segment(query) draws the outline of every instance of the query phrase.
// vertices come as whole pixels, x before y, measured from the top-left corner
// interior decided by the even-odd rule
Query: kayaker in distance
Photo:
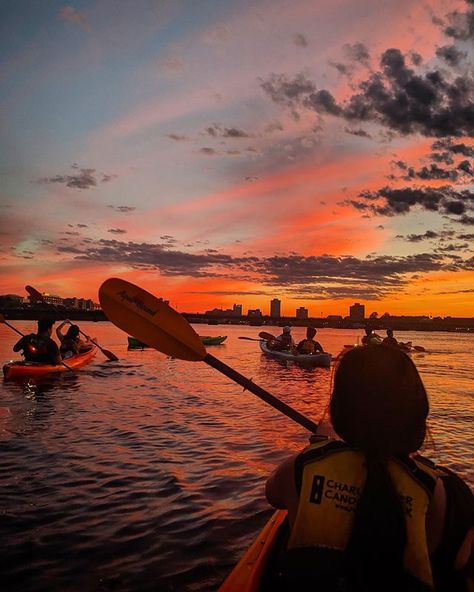
[[[20,351],[25,358],[25,361],[51,365],[60,364],[61,360],[60,352],[56,343],[51,337],[54,320],[46,317],[38,320],[37,334],[32,333],[24,336],[13,346],[13,351],[16,352]]]
[[[388,328],[386,332],[387,336],[383,339],[382,344],[387,346],[394,347],[399,347],[399,344],[396,338],[393,337],[393,329]]]
[[[451,471],[415,454],[423,444],[429,407],[426,391],[414,363],[401,350],[389,347],[362,347],[350,350],[343,357],[335,373],[330,412],[333,428],[341,441],[320,436],[299,454],[291,457],[278,467],[266,483],[266,496],[271,506],[288,510],[289,535],[275,570],[275,589],[294,590],[314,589],[374,592],[427,591],[432,590],[448,592],[472,590],[467,581],[472,572],[474,529],[474,497],[466,483]]]
[[[88,341],[86,342],[80,338],[79,330],[79,326],[71,324],[69,320],[64,320],[56,329],[56,334],[60,342],[60,352],[63,359],[65,359],[89,349],[91,345]],[[61,330],[66,324],[70,325],[66,333],[62,334]]]
[[[303,354],[308,354],[310,355],[319,352],[324,353],[323,349],[319,342],[318,342],[313,339],[318,331],[313,327],[307,327],[306,334],[306,338],[300,341],[296,347],[298,353]]]
[[[281,351],[293,351],[295,347],[295,343],[291,334],[291,327],[286,325],[283,329],[282,333],[273,340],[268,343],[269,348],[274,350]]]
[[[377,334],[373,332],[372,328],[366,326],[365,331],[365,335],[363,336],[361,341],[362,345],[376,345],[381,343],[381,337]]]

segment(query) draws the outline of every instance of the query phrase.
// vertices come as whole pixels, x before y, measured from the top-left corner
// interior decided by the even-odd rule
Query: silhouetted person
[[[385,345],[392,347],[399,347],[399,344],[396,338],[393,337],[393,329],[387,329],[386,333],[387,335],[388,336],[383,339],[382,344]]]
[[[325,352],[319,342],[315,341],[314,338],[317,332],[315,328],[311,327],[307,327],[306,334],[306,338],[300,341],[297,346],[297,352],[301,354],[313,354],[317,352]]]
[[[49,318],[40,318],[38,322],[37,334],[32,333],[24,336],[12,347],[14,352],[22,351],[26,361],[53,365],[60,364],[61,360],[59,349],[55,341],[51,339],[52,329],[55,321]]]

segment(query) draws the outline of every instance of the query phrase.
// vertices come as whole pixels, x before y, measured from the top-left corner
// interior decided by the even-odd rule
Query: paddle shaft
[[[238,339],[245,340],[257,341],[259,342],[263,341],[262,339],[252,338],[244,336],[239,336]]]
[[[245,388],[250,391],[258,397],[296,422],[313,433],[316,432],[318,425],[307,417],[292,408],[230,367],[207,352],[203,361],[228,377]]]

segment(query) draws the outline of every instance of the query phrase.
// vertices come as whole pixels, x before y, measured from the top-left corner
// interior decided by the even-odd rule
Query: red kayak
[[[67,371],[68,369],[65,365],[61,364],[57,365],[48,365],[22,361],[12,361],[3,366],[4,379],[31,377],[40,377],[47,374]],[[68,367],[74,369],[81,367],[91,361],[98,349],[94,346],[89,349],[81,353],[63,360]]]

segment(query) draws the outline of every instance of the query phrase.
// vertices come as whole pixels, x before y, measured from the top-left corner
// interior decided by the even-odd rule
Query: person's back
[[[52,327],[55,322],[48,318],[42,318],[38,320],[38,330],[36,334],[31,334],[24,336],[14,345],[13,350],[16,352],[21,351],[25,358],[25,361],[52,365],[60,363],[61,358],[59,352],[58,346],[51,338]]]
[[[386,332],[388,336],[383,339],[382,344],[391,347],[399,347],[399,344],[397,340],[393,335],[393,330],[389,329],[388,328]]]
[[[413,362],[401,350],[384,347],[354,348],[344,355],[336,372],[330,407],[333,426],[342,441],[324,439],[316,441],[299,454],[285,461],[268,480],[266,490],[268,501],[276,507],[288,509],[290,537],[279,567],[281,589],[296,590],[309,586],[356,592],[443,590],[447,592],[464,590],[466,575],[463,571],[472,559],[469,540],[474,519],[474,498],[463,481],[425,459],[413,456],[423,443],[428,407],[426,392]]]
[[[272,349],[283,351],[291,351],[295,346],[295,344],[291,334],[291,327],[285,326],[282,332],[272,343]]]

